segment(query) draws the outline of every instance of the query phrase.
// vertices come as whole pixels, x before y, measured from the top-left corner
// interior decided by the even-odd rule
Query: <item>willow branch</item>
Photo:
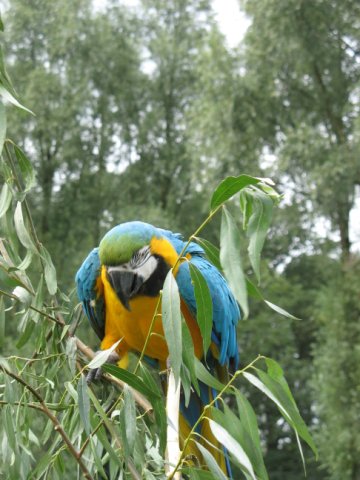
[[[73,336],[68,332],[67,337],[75,338],[77,349],[82,353],[83,353],[88,360],[92,360],[95,356],[95,352],[88,346],[77,337]],[[129,387],[132,392],[134,399],[139,406],[146,412],[152,412],[152,406],[148,400],[135,390]],[[65,327],[66,323],[62,318],[59,318],[49,314],[46,312],[30,305],[28,308],[38,313],[49,320],[61,326],[61,327]],[[109,374],[104,374],[104,378],[123,389],[126,383],[120,380],[114,377]],[[0,289],[0,294],[12,299],[18,301],[18,298],[14,295]]]
[[[196,433],[196,429],[206,416],[209,409],[218,401],[219,401],[224,394],[237,378],[254,365],[258,361],[264,357],[262,355],[258,355],[254,360],[242,369],[235,372],[233,376],[218,394],[214,397],[212,401],[204,407],[202,413],[198,419],[193,426],[186,439],[185,438],[183,449],[177,464],[171,474],[168,476],[167,480],[176,479],[175,475],[179,469],[186,453],[187,447],[192,438]]]
[[[86,466],[80,457],[79,458],[78,452],[55,415],[51,412],[41,395],[29,384],[23,379],[3,366],[0,368],[9,376],[15,380],[29,390],[32,395],[38,400],[40,409],[51,421],[53,423],[55,431],[59,433],[67,447],[70,453],[74,458],[78,464],[84,476],[88,480],[94,480]]]
[[[19,177],[9,150],[7,143],[13,144],[12,140],[6,139],[4,145],[4,149],[9,163],[13,174],[16,185],[20,193],[23,193],[22,183]],[[31,233],[35,242],[36,247],[39,253],[41,248],[41,243],[38,238],[30,210],[28,203],[25,196],[23,203],[25,208],[25,212],[29,222]],[[41,261],[43,268],[45,267]],[[42,260],[41,257],[40,255],[40,260]]]

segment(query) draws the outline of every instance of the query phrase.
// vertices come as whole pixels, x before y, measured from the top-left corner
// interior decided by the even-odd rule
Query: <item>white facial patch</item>
[[[158,261],[155,257],[151,255],[147,260],[138,267],[132,270],[141,276],[144,280],[144,283],[150,277],[157,267]]]
[[[155,270],[159,261],[152,255],[148,246],[145,246],[135,253],[131,260],[124,264],[118,266],[114,266],[108,267],[108,272],[115,271],[123,271],[132,272],[142,277],[145,283]]]

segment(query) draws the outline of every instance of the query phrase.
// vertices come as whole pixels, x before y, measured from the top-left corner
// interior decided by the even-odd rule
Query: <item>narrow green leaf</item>
[[[22,206],[21,202],[17,202],[17,204],[14,215],[14,220],[16,232],[19,239],[21,243],[24,247],[29,249],[35,252],[36,248],[25,226],[22,210]]]
[[[74,337],[68,337],[66,340],[66,349],[65,349],[67,361],[68,361],[69,367],[73,375],[75,374],[76,366],[76,359],[77,349],[76,338]]]
[[[91,401],[94,406],[100,417],[103,421],[105,426],[110,426],[111,428],[111,423],[110,419],[107,415],[103,407],[100,403],[96,396],[91,389],[88,389],[88,394]],[[91,415],[90,420],[90,421],[93,426],[94,419]]]
[[[241,175],[237,177],[229,176],[220,183],[214,192],[212,196],[211,203],[211,210],[213,210],[223,203],[229,199],[238,192],[244,188],[250,185],[256,185],[260,180],[254,177],[246,175]]]
[[[191,380],[190,373],[188,369],[185,364],[182,364],[181,367],[180,373],[181,385],[183,390],[185,406],[187,407],[189,403],[191,394]]]
[[[123,381],[133,388],[151,399],[152,398],[159,398],[159,394],[157,392],[153,392],[144,382],[141,378],[132,373],[117,366],[109,364],[103,364],[102,367],[103,370],[108,373]]]
[[[220,257],[221,263],[223,267],[224,273],[229,283],[230,287],[241,307],[244,313],[245,318],[247,318],[249,313],[245,275],[244,274],[240,254],[240,235],[234,219],[225,207],[223,207],[222,222],[221,221]]]
[[[222,267],[220,261],[220,249],[207,240],[199,237],[194,237],[194,238],[199,245],[203,248],[209,261],[221,271]]]
[[[243,375],[246,379],[261,391],[267,396],[277,405],[283,416],[285,416],[289,420],[290,416],[288,412],[287,412],[285,408],[269,388],[258,378],[254,375],[248,372],[244,372]]]
[[[5,431],[7,436],[8,442],[10,446],[14,453],[18,452],[17,451],[17,443],[15,433],[15,427],[13,423],[13,417],[12,408],[8,405],[6,405],[3,410],[4,424]]]
[[[11,191],[7,183],[4,183],[4,184],[1,190],[0,199],[0,218],[6,213],[11,203],[12,196]]]
[[[41,310],[43,306],[44,302],[43,275],[41,275],[40,278],[37,288],[37,290],[32,302],[32,306],[38,310]],[[31,317],[35,324],[36,323],[41,319],[42,319],[41,314],[37,312],[31,311]]]
[[[196,308],[197,312],[196,317],[202,335],[204,354],[205,357],[211,342],[211,337],[213,321],[213,313],[212,298],[206,280],[196,266],[189,262],[189,268],[192,281],[194,287],[194,291],[196,302]]]
[[[0,31],[4,32],[4,26],[1,15],[0,17]]]
[[[40,478],[44,478],[44,474],[51,464],[52,454],[49,452],[44,452],[38,460],[36,464],[35,468],[32,472],[32,478],[39,480]]]
[[[198,442],[195,442],[203,457],[210,471],[213,473],[215,478],[221,480],[227,480],[227,478],[223,472],[220,468],[216,460],[210,452]]]
[[[57,288],[57,277],[56,270],[53,263],[50,255],[46,249],[42,244],[41,246],[40,253],[42,258],[44,261],[44,267],[45,281],[50,295],[55,295]]]
[[[0,297],[0,348],[2,348],[4,344],[5,336],[5,307],[3,297]]]
[[[4,104],[1,101],[0,104],[0,155],[1,155],[3,148],[4,143],[6,134],[6,112]]]
[[[243,215],[243,229],[246,230],[248,226],[249,221],[252,211],[252,203],[251,199],[249,202],[249,191],[251,191],[247,188],[240,192],[240,209]]]
[[[188,327],[184,319],[182,322],[183,353],[183,360],[184,364],[187,368],[189,370],[191,381],[197,393],[200,395],[200,392],[196,374],[195,363],[195,357],[193,341]]]
[[[122,337],[121,339],[116,342],[109,348],[105,350],[102,350],[96,353],[95,357],[91,360],[87,366],[89,367],[87,368],[93,369],[101,367],[108,359],[109,355],[114,351],[123,339]]]
[[[129,448],[130,454],[132,454],[134,449],[136,436],[136,411],[135,404],[133,396],[129,387],[125,386],[124,391],[124,408],[123,406],[124,415],[125,429],[127,441]]]
[[[284,376],[283,371],[280,365],[273,359],[266,357],[265,360],[267,368],[267,372],[270,377],[274,380],[281,384],[282,387],[288,398],[297,409],[296,403],[286,380]]]
[[[0,84],[0,95],[4,100],[9,102],[18,108],[19,108],[33,115],[35,114],[32,111],[25,107],[21,104],[18,101],[8,90],[6,90],[4,86]]]
[[[121,408],[119,416],[119,425],[121,440],[123,452],[123,457],[124,455],[125,460],[133,456],[134,453],[133,448],[131,451],[128,443],[128,439],[126,434],[126,430],[125,423],[126,422],[124,408]]]
[[[4,375],[5,384],[4,397],[3,397],[5,402],[11,404],[15,403],[18,399],[17,385],[16,384],[14,380],[10,378],[9,377],[8,375]]]
[[[142,379],[147,386],[151,391],[157,395],[150,400],[152,404],[155,417],[155,422],[159,429],[160,448],[160,452],[164,455],[166,446],[167,428],[167,420],[166,415],[165,404],[163,398],[162,392],[151,374],[144,364],[140,364],[140,374]]]
[[[248,202],[251,202],[251,215],[248,222],[247,229],[247,234],[249,238],[249,244],[248,248],[249,258],[254,271],[259,283],[260,283],[260,259],[261,253],[269,227],[271,222],[273,209],[273,203],[270,197],[260,190],[249,190],[248,195]]]
[[[218,391],[221,391],[225,386],[210,373],[206,368],[201,361],[196,358],[195,359],[195,369],[197,378],[202,382]]]
[[[12,295],[13,295],[22,303],[27,307],[29,307],[31,305],[32,299],[31,294],[24,288],[20,286],[16,286],[12,293]]]
[[[29,340],[34,330],[35,324],[31,318],[28,318],[25,324],[25,328],[22,333],[15,346],[19,349],[23,347]]]
[[[68,382],[64,382],[64,386],[67,391],[68,391],[70,395],[74,400],[77,404],[78,402],[78,394],[74,387],[70,381],[66,381]]]
[[[156,425],[158,426],[159,430],[160,447],[160,451],[163,455],[165,454],[167,435],[167,419],[165,406],[164,401],[161,397],[160,399],[156,399],[152,401],[152,403],[154,410]]]
[[[301,458],[304,471],[305,478],[307,476],[306,473],[306,465],[305,458],[303,452],[302,445],[299,436],[298,432],[295,429],[295,434],[298,447]]]
[[[179,381],[182,358],[182,331],[181,322],[180,299],[177,283],[173,275],[172,270],[170,270],[167,275],[164,283],[162,299],[162,320],[165,336],[169,351],[170,362],[172,370],[173,370],[176,383]]]
[[[97,473],[99,475],[104,479],[105,479],[109,478],[104,470],[102,462],[97,450],[93,437],[90,436],[90,443],[93,456],[96,467]],[[99,442],[99,445],[102,450],[101,442]]]
[[[247,290],[248,294],[254,298],[264,301],[265,304],[270,308],[281,315],[293,320],[302,320],[288,312],[281,307],[280,307],[265,299],[260,291],[257,286],[252,283],[248,277],[246,277],[246,282]]]
[[[251,465],[252,465],[256,475],[263,480],[268,478],[264,464],[261,450],[257,450],[254,444],[253,444],[251,436],[241,421],[225,403],[223,406],[224,410],[223,412],[216,408],[212,408],[210,416],[213,420],[222,426],[239,444],[244,450],[250,461]]]
[[[31,250],[27,250],[26,254],[24,258],[21,263],[17,266],[17,269],[22,270],[26,270],[29,266],[31,263],[33,257],[33,253]]]
[[[254,285],[248,277],[246,277],[246,283],[248,295],[253,297],[254,298],[265,301],[263,296],[258,287]]]
[[[116,453],[114,449],[111,445],[108,439],[107,434],[107,433],[104,427],[101,427],[96,433],[96,435],[99,440],[109,455],[112,461],[117,465],[121,467],[123,467],[123,460],[121,456]],[[99,422],[93,416],[92,421],[92,428],[96,428],[97,427]],[[92,394],[91,390],[90,391]],[[105,416],[106,418],[106,413]]]
[[[183,469],[183,473],[189,475],[190,480],[217,480],[217,479],[212,472],[191,467],[192,468],[187,468]]]
[[[89,435],[91,430],[90,421],[90,402],[88,392],[88,387],[86,381],[86,377],[82,374],[77,384],[78,401],[80,418],[87,434]]]
[[[245,372],[243,374],[246,379],[271,399],[277,406],[285,419],[308,445],[313,451],[317,457],[317,450],[312,438],[309,433],[305,424],[299,413],[294,401],[288,398],[288,393],[280,383],[273,379],[266,373],[259,369],[255,369],[259,379],[252,374]]]
[[[259,434],[257,421],[255,413],[251,405],[244,395],[239,391],[235,389],[235,395],[240,417],[241,421],[245,428],[251,436],[254,445],[261,450],[260,445],[260,438]]]
[[[251,405],[244,395],[239,391],[235,389],[235,395],[241,423],[251,439],[253,455],[252,456],[252,462],[257,476],[263,480],[268,480],[268,476],[263,459],[258,425],[256,415]]]
[[[270,179],[264,178],[260,184],[257,186],[265,193],[269,196],[275,205],[277,205],[280,201],[282,199],[283,195],[280,194],[272,187],[276,184]]]
[[[13,146],[14,150],[22,176],[25,186],[25,192],[29,191],[35,184],[35,173],[31,163],[22,150],[16,145]]]
[[[255,369],[260,379],[274,395],[286,411],[285,418],[295,431],[309,446],[313,451],[316,457],[318,454],[317,449],[304,421],[301,416],[284,376],[278,377],[276,380],[262,370]],[[267,359],[268,363],[272,359]],[[277,362],[272,361],[273,364]],[[273,375],[273,371],[270,370]]]
[[[114,463],[114,464],[120,466],[118,467],[123,468],[123,460],[121,456],[116,452],[108,440],[106,430],[102,427],[97,431],[96,435],[99,440],[109,455],[109,456]],[[98,421],[93,424],[93,428],[96,428],[98,424]]]
[[[249,458],[244,450],[238,442],[220,425],[210,419],[209,422],[212,432],[219,442],[233,455],[239,464],[242,471],[250,476],[252,480],[256,480],[256,476]]]
[[[288,312],[282,308],[278,306],[267,300],[263,300],[266,304],[268,306],[273,310],[281,315],[293,320],[301,320],[300,318],[296,317]]]

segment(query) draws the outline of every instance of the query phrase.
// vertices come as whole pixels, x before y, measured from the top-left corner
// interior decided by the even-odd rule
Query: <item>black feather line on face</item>
[[[131,268],[138,268],[142,266],[149,258],[151,255],[150,247],[143,247],[143,248],[134,253],[134,254],[129,263]]]
[[[170,269],[169,265],[165,261],[163,258],[157,255],[153,255],[158,261],[157,266],[153,273],[150,276],[142,285],[137,291],[137,295],[141,295],[153,297],[157,296],[162,288],[167,274]]]
[[[107,276],[110,283],[117,296],[126,309],[131,311],[130,300],[140,296],[156,297],[162,288],[167,274],[170,268],[163,258],[157,255],[153,255],[156,260],[156,266],[154,270],[146,280],[141,274],[141,269],[137,270],[133,270],[128,266],[124,266],[120,269],[115,267],[108,267]]]

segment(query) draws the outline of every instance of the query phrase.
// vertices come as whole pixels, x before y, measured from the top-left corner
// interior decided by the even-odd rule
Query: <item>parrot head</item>
[[[153,226],[139,221],[134,221],[121,224],[110,230],[102,239],[99,246],[99,256],[101,264],[106,268],[107,277],[113,289],[124,306],[130,311],[130,300],[138,295],[157,296],[162,287],[167,273],[170,267],[161,255],[152,251],[151,246],[153,239],[161,237],[160,230]]]

